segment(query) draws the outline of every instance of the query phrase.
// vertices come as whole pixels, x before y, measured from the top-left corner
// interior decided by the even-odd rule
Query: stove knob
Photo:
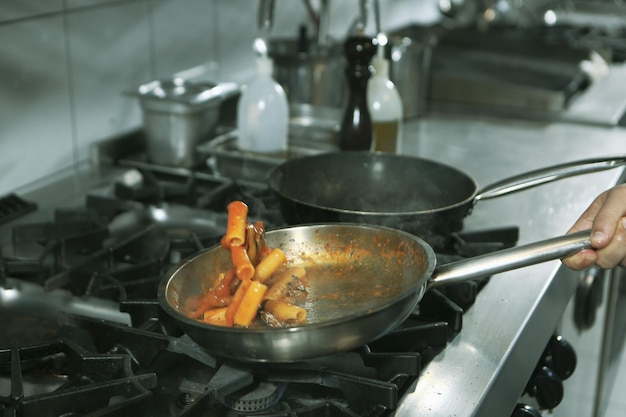
[[[556,336],[551,339],[544,355],[544,362],[547,367],[554,371],[561,380],[566,380],[572,375],[577,365],[577,356],[575,350],[567,340],[560,336]]]
[[[511,413],[511,417],[541,417],[541,413],[539,411],[532,407],[528,405],[524,404],[517,404],[512,414]]]
[[[559,405],[563,398],[564,393],[564,389],[562,381],[551,369],[546,366],[539,367],[532,377],[529,385],[527,391],[529,395],[535,398],[538,404],[541,409],[552,409]]]

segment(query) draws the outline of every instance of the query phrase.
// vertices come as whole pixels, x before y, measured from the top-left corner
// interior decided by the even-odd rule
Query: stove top
[[[216,245],[225,231],[227,202],[237,199],[249,204],[251,219],[264,221],[268,230],[286,225],[276,199],[265,186],[197,175],[183,176],[137,168],[104,192],[89,193],[79,205],[55,208],[51,217],[45,221],[15,224],[12,228],[11,251],[0,256],[0,296],[3,320],[0,324],[0,334],[8,335],[0,341],[0,409],[16,415],[181,416],[243,415],[280,416],[382,416],[392,414],[404,392],[420,377],[423,368],[463,330],[463,313],[472,307],[480,290],[489,283],[489,278],[429,290],[407,320],[398,328],[379,339],[354,350],[320,358],[285,364],[240,362],[212,356],[190,339],[161,309],[156,298],[158,284],[169,269],[188,256],[204,248]],[[461,233],[438,240],[435,247],[439,264],[516,244],[517,228]]]

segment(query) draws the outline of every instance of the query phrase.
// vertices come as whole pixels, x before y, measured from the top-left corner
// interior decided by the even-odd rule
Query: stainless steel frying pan
[[[427,289],[461,281],[474,279],[563,257],[589,246],[589,231],[504,250],[437,267],[435,253],[425,241],[411,234],[382,226],[349,223],[339,224],[334,223],[291,227],[268,232],[266,236],[269,246],[283,249],[292,263],[308,270],[309,294],[304,305],[308,312],[306,325],[290,328],[226,328],[205,324],[185,316],[185,304],[190,297],[197,295],[210,286],[218,271],[226,271],[232,266],[229,252],[220,247],[205,250],[185,261],[164,278],[159,289],[159,301],[163,309],[174,318],[188,335],[212,354],[246,361],[269,362],[285,362],[301,360],[349,350],[371,341],[392,330],[408,317]]]
[[[268,175],[268,185],[280,201],[284,217],[291,225],[312,223],[341,222],[376,224],[404,230],[420,236],[428,241],[431,235],[444,236],[462,229],[464,220],[477,202],[506,195],[565,178],[616,168],[626,163],[626,155],[620,155],[603,158],[592,158],[550,166],[510,177],[479,189],[476,179],[454,167],[432,160],[406,155],[370,152],[347,152],[343,151],[312,155],[288,160],[272,169]]]

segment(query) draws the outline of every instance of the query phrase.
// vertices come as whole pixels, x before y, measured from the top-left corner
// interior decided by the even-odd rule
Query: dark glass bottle
[[[371,38],[356,36],[347,39],[344,44],[344,51],[347,61],[346,74],[349,90],[347,106],[342,121],[339,139],[339,146],[341,150],[370,150],[372,144],[373,134],[372,123],[367,104],[367,86],[370,75],[369,64],[376,51],[375,46]]]

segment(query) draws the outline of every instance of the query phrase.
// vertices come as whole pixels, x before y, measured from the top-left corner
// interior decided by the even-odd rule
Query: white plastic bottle
[[[403,123],[403,108],[401,98],[394,84],[389,78],[389,62],[379,53],[372,60],[372,64],[375,72],[368,82],[367,93],[368,107],[372,121],[374,145],[373,150],[378,151],[396,153],[400,152]]]
[[[264,55],[257,58],[257,77],[246,86],[238,102],[237,120],[238,136],[237,145],[240,150],[261,153],[280,153],[287,151],[288,141],[288,133],[289,111],[286,95],[281,85],[272,78],[273,62],[268,56]]]

